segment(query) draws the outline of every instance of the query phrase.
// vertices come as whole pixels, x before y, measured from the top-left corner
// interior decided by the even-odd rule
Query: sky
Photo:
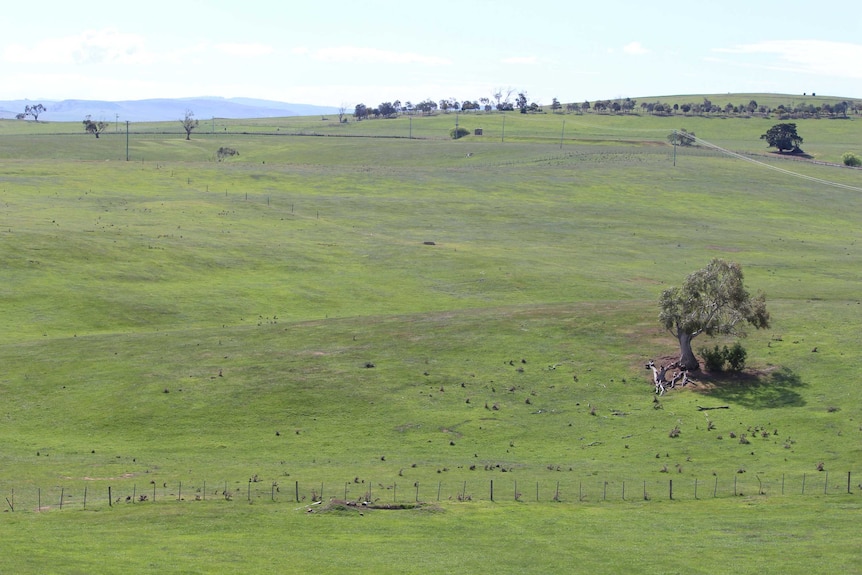
[[[564,103],[588,100],[734,92],[809,93],[862,99],[862,12],[852,3],[832,3],[822,8],[810,1],[698,2],[600,1],[546,0],[538,3],[476,0],[416,2],[274,0],[149,0],[142,2],[44,0],[24,11],[6,11],[0,45],[0,99],[59,100],[70,99],[125,100],[211,96],[257,98],[287,102],[352,108],[360,102],[372,107],[384,102],[452,99],[475,101],[499,91],[525,92],[531,102],[547,105],[555,98]]]

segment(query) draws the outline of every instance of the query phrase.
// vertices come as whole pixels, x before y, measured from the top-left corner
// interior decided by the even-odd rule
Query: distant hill
[[[154,121],[169,121],[183,118],[186,110],[191,110],[200,121],[215,117],[237,119],[335,114],[339,111],[334,107],[287,103],[277,101],[243,98],[197,97],[177,99],[153,99],[121,101],[75,100],[51,101],[47,100],[0,100],[0,119],[14,119],[28,105],[43,104],[48,110],[39,116],[40,121],[80,121],[89,114],[94,120],[143,122]]]

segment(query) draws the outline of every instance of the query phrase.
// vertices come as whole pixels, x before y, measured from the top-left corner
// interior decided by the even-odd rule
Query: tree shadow
[[[797,390],[807,387],[798,374],[788,367],[782,367],[777,370],[765,373],[717,374],[703,378],[707,384],[704,394],[730,403],[734,403],[752,409],[761,409],[787,407],[803,407],[807,402]]]

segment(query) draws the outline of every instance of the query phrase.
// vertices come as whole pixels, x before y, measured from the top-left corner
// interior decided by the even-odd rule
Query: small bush
[[[743,346],[737,341],[729,350],[726,346],[723,351],[725,360],[728,364],[731,371],[737,372],[744,369],[747,353]]]
[[[220,147],[217,151],[217,157],[220,162],[224,160],[225,158],[239,155],[238,151],[232,148],[228,147]]]
[[[450,131],[450,135],[452,139],[458,139],[462,137],[466,136],[470,133],[468,129],[461,127],[457,127],[459,128],[454,128]]]
[[[700,349],[700,353],[704,360],[704,364],[708,372],[720,372],[724,370],[725,356],[723,352],[716,344],[713,349],[705,348]]]
[[[711,372],[721,372],[725,370],[725,364],[727,364],[729,370],[737,372],[744,369],[747,353],[743,346],[737,341],[730,349],[726,345],[721,348],[717,345],[711,349],[707,348],[701,348],[700,353],[703,358],[706,369]]]
[[[842,159],[845,166],[853,167],[857,167],[862,166],[862,160],[855,154],[851,152],[847,152],[842,155]]]

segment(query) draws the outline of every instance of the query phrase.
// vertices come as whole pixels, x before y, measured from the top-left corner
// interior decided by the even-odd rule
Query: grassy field
[[[127,163],[125,132],[88,138],[79,125],[0,122],[0,233],[4,330],[0,334],[0,492],[7,506],[0,520],[5,562],[13,572],[399,572],[542,572],[575,562],[600,573],[707,573],[726,565],[741,573],[853,572],[860,560],[854,519],[859,513],[862,412],[857,391],[862,311],[858,288],[861,171],[768,158],[760,137],[773,120],[505,114],[495,115],[459,116],[461,125],[484,128],[485,136],[446,140],[454,115],[341,124],[319,118],[215,122],[186,141],[176,124],[132,126]],[[716,256],[741,262],[750,289],[766,291],[774,325],[745,339],[749,370],[744,378],[714,378],[655,400],[644,361],[674,355],[674,341],[657,323],[659,293]],[[805,151],[828,162],[862,147],[858,121],[799,120]],[[663,142],[669,130],[683,127],[728,149],[765,153],[760,165],[700,149],[672,149]],[[428,504],[411,510],[324,509],[331,496],[354,501],[368,494],[379,503]],[[220,163],[214,159],[219,146],[233,146],[241,155]],[[696,340],[695,348],[726,341]],[[768,168],[789,169],[813,181]]]

